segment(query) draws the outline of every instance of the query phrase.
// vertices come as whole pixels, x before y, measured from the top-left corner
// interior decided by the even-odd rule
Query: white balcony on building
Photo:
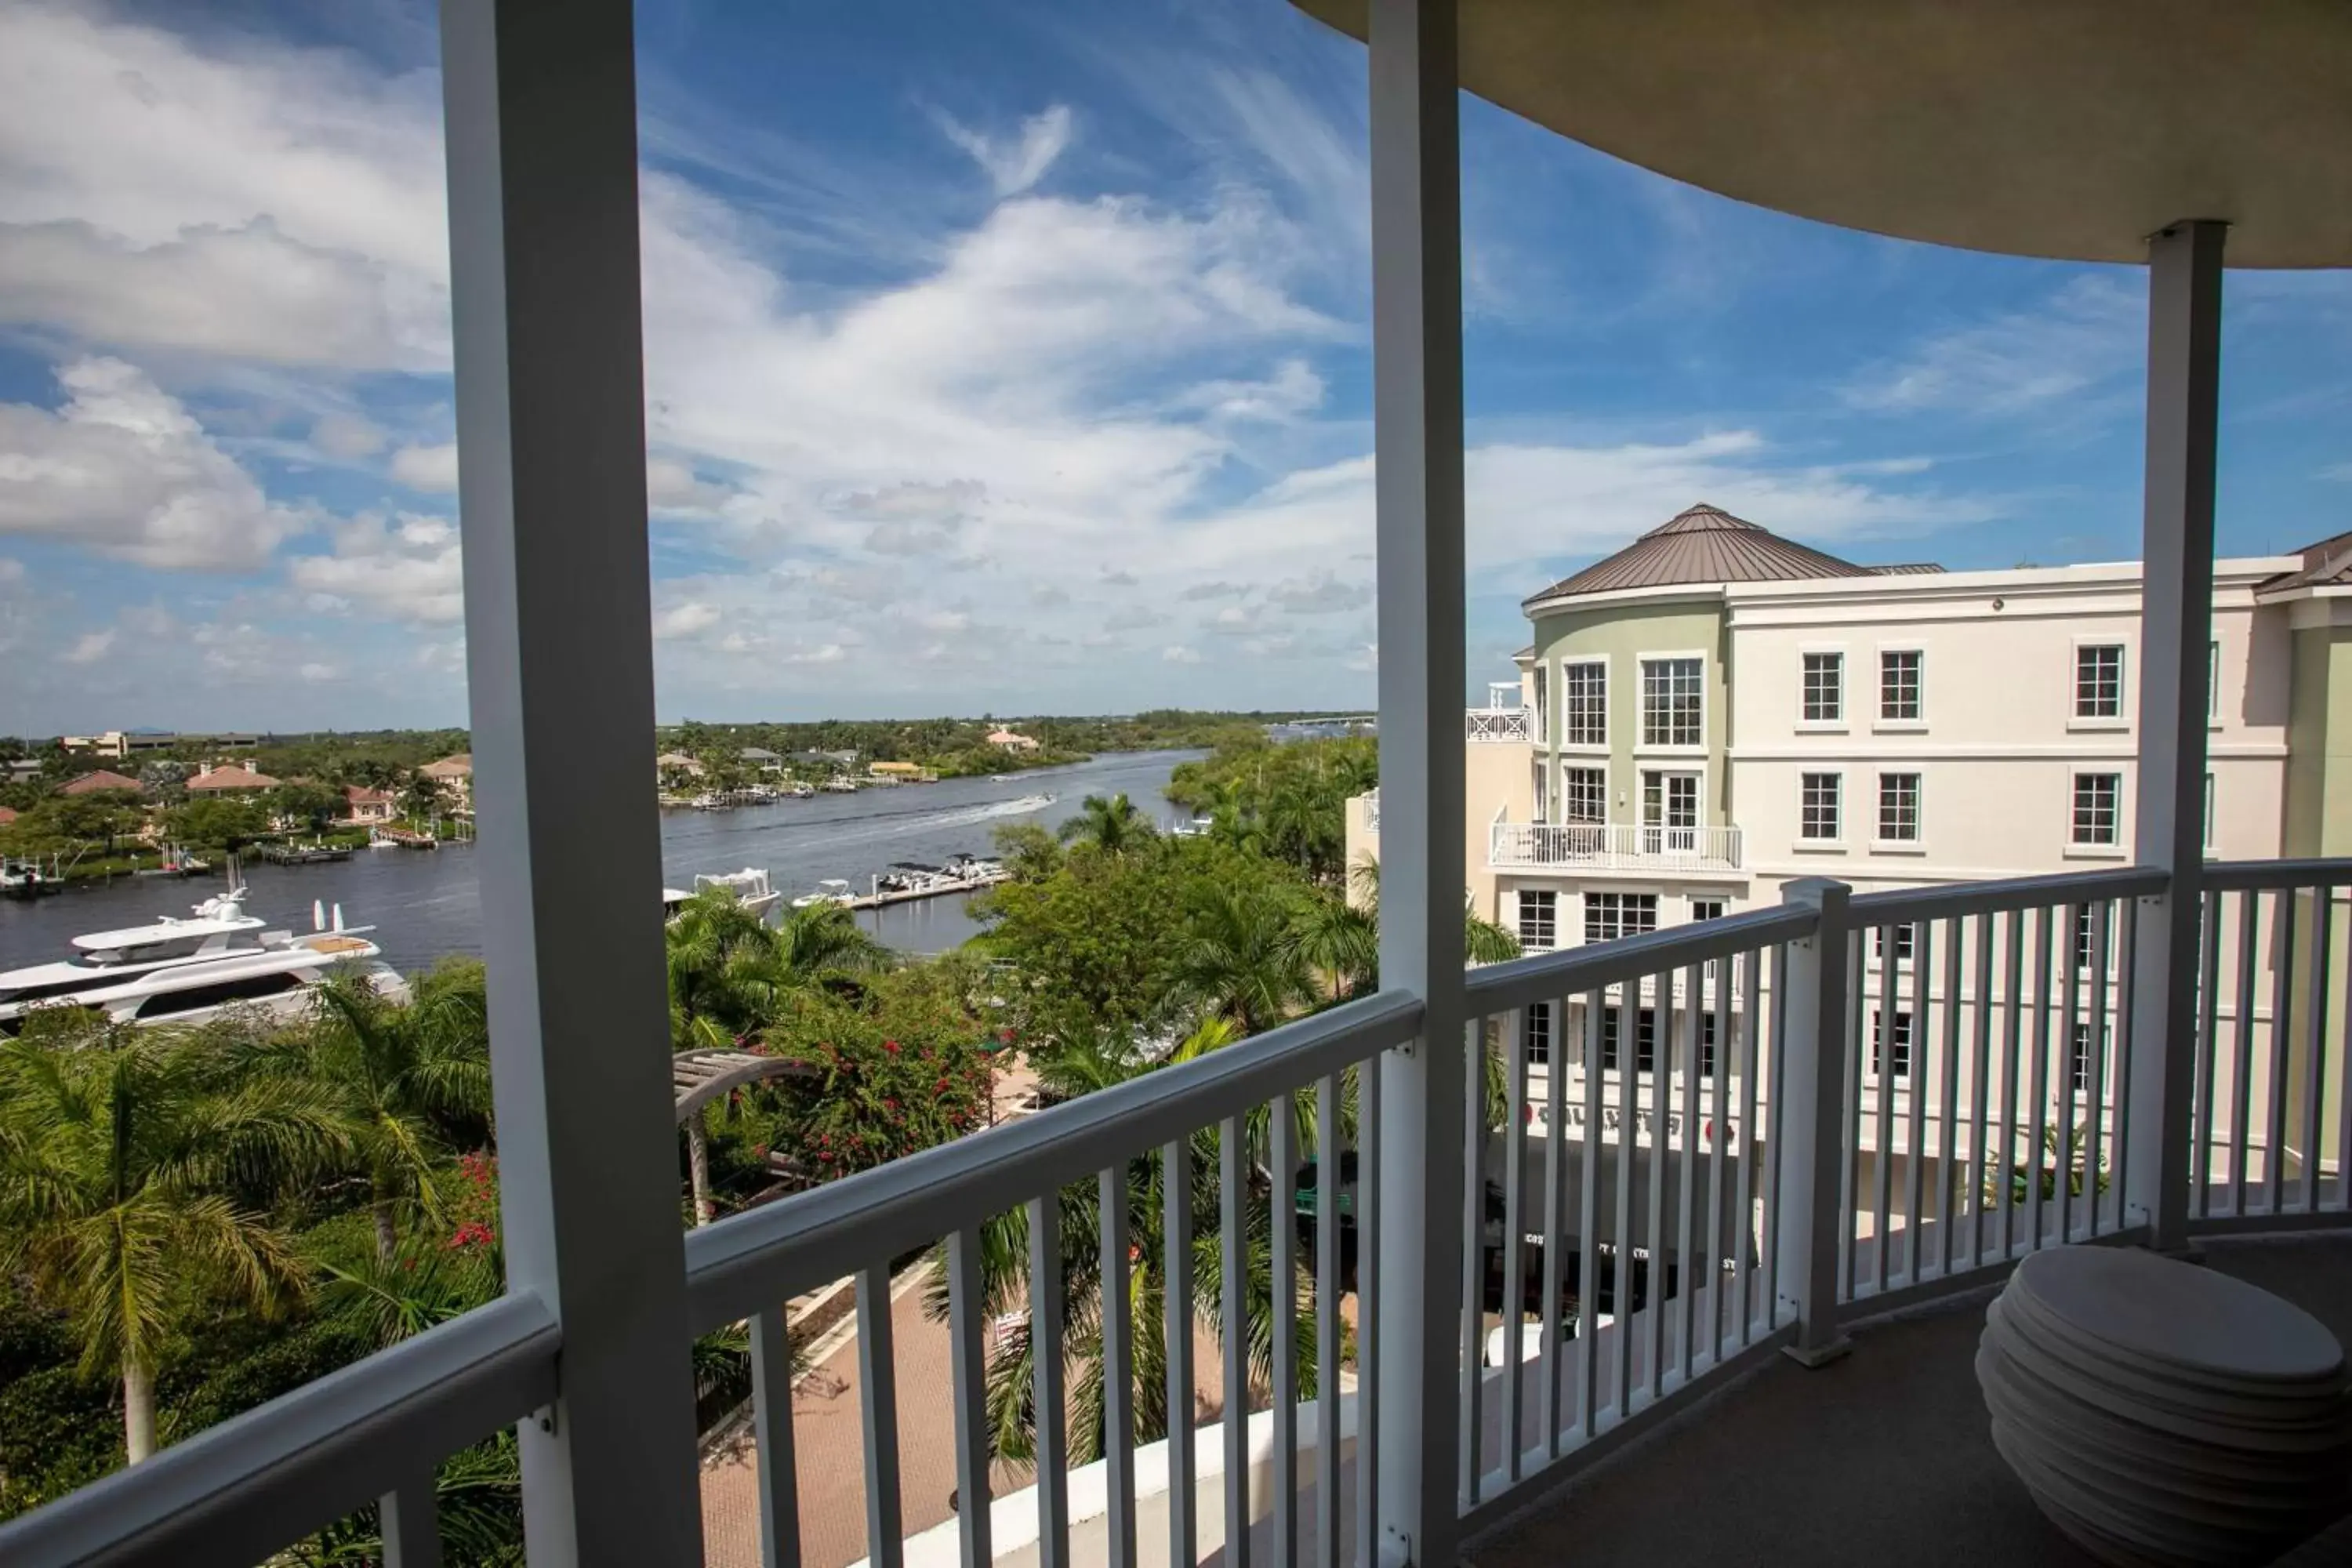
[[[2352,263],[2352,8],[2083,0],[1984,7],[1299,0],[1368,45],[1381,777],[1381,990],[1182,1064],[683,1234],[660,958],[655,781],[580,758],[637,754],[654,723],[632,0],[443,0],[443,48],[467,623],[480,847],[508,1295],[0,1527],[0,1564],[247,1564],[270,1560],[359,1507],[380,1508],[388,1568],[441,1563],[440,1463],[499,1430],[516,1433],[533,1568],[700,1563],[692,1338],[749,1323],[763,1564],[803,1563],[786,1301],[854,1280],[859,1411],[826,1459],[856,1454],[874,1568],[1198,1564],[1515,1568],[1572,1562],[2079,1563],[1993,1451],[1969,1369],[1978,1308],[2022,1257],[2072,1246],[2189,1247],[2352,1331],[2352,1100],[2346,1092],[2352,858],[2207,862],[2201,851],[2222,267]],[[1796,216],[1979,251],[2148,267],[2145,574],[2129,862],[2052,877],[1866,894],[1812,879],[1778,905],[1466,971],[1462,904],[1476,837],[1465,790],[1465,571],[1459,117],[1462,90],[1645,167]],[[1035,1334],[1098,1324],[1103,1459],[1073,1468],[1066,1415],[1087,1368],[1035,1357],[1036,1483],[992,1498],[982,1226],[1024,1215]],[[1496,825],[1492,858],[1547,869],[1591,854],[1668,872],[1685,853],[1738,867],[1738,831]],[[890,1333],[893,1261],[938,1256],[948,1364],[902,1387]],[[1212,1299],[1228,1323],[1264,1307],[1266,1375],[1238,1332],[1220,1346],[1238,1419],[1194,1424],[1189,1326]],[[915,1424],[952,1432],[958,1510],[929,1535],[907,1527],[899,1435]],[[1136,1303],[1166,1324],[1168,1434],[1145,1440]],[[1280,1176],[1306,1163],[1358,1180],[1334,1223],[1301,1226]],[[1099,1298],[1064,1299],[1068,1258],[1097,1260]],[[1266,1275],[1244,1267],[1251,1226],[1270,1237]]]
[[[1489,825],[1488,865],[1496,871],[1636,871],[1664,876],[1705,875],[1717,877],[1741,869],[1741,832],[1738,826],[1675,826],[1583,823],[1517,823],[1497,820]]]

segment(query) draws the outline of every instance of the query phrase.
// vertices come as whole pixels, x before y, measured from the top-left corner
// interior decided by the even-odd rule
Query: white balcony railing
[[[1497,709],[1468,709],[1465,713],[1465,739],[1471,742],[1526,742],[1531,739],[1530,710],[1525,708]]]
[[[1490,826],[1489,866],[1496,869],[1590,868],[1732,872],[1741,868],[1741,830],[1737,826],[1667,827],[1604,824],[1529,824],[1497,821]]]
[[[1365,795],[1364,826],[1368,831],[1378,832],[1381,825],[1381,799],[1379,791],[1375,789]]]
[[[791,1563],[800,1524],[782,1301],[830,1279],[855,1279],[871,1562],[904,1563],[888,1273],[895,1258],[940,1246],[952,1351],[947,1388],[960,1496],[987,1496],[990,1452],[980,1247],[992,1216],[1023,1215],[1037,1332],[1056,1339],[1068,1314],[1101,1321],[1108,1456],[1075,1489],[1058,1413],[1037,1434],[1040,1483],[942,1525],[969,1564],[1035,1540],[1045,1562],[1192,1563],[1211,1470],[1230,1542],[1240,1521],[1304,1542],[1376,1540],[1377,1489],[1352,1478],[1397,1474],[1387,1444],[1459,1479],[1463,1527],[1491,1521],[1681,1405],[1695,1389],[1780,1347],[1829,1353],[1847,1323],[1985,1278],[2036,1247],[2142,1237],[2152,1210],[2186,1204],[2190,1232],[2352,1222],[2352,1168],[2328,1153],[2345,1050],[2334,910],[2352,885],[2352,861],[2222,864],[2203,868],[2203,1016],[2177,1038],[2129,1028],[2140,944],[2170,888],[2163,871],[2137,868],[1853,897],[1839,883],[1797,883],[1781,906],[1475,970],[1465,982],[1472,1039],[1499,1059],[1500,1105],[1471,1048],[1429,1077],[1456,1105],[1383,1104],[1377,1063],[1423,1035],[1423,1004],[1396,991],[1349,1003],[1197,1059],[691,1232],[685,1245],[689,1333],[750,1321],[767,1560]],[[392,1568],[437,1563],[435,1461],[512,1420],[557,1421],[578,1366],[546,1306],[520,1291],[0,1528],[0,1560],[31,1568],[100,1561],[256,1562],[380,1498]],[[1266,1408],[1193,1438],[1190,1330],[1211,1291],[1223,1323],[1266,1312],[1274,1338]],[[1168,1443],[1139,1441],[1133,1303],[1158,1299],[1166,1312]],[[2196,1085],[2163,1160],[2126,1156],[2167,1129],[2129,1116],[2143,1073]],[[1356,1200],[1297,1218],[1287,1173],[1353,1164]],[[1459,1391],[1454,1408],[1382,1417],[1402,1374]],[[1472,1322],[1524,1325],[1519,1365],[1492,1366]],[[1064,1412],[1072,1369],[1035,1358],[1034,1409]],[[1271,1208],[1274,1292],[1246,1266],[1244,1238]],[[1354,1293],[1362,1359],[1343,1398],[1340,1298]],[[1064,1299],[1070,1258],[1098,1258],[1100,1300]],[[2296,931],[2314,934],[2291,982],[2259,968]],[[1224,1387],[1251,1387],[1247,1335],[1226,1338]],[[1382,1166],[1383,1138],[1403,1138],[1411,1170]],[[1142,1517],[1166,1520],[1165,1542],[1134,1539]],[[1468,1162],[1445,1142],[1485,1129]],[[1132,1288],[1152,1268],[1164,1292]]]

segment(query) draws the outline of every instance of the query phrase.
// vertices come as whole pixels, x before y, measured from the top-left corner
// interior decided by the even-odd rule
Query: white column
[[[659,850],[650,755],[653,716],[631,0],[445,0],[442,9],[457,429],[479,871],[509,1289],[539,1293],[562,1321],[561,1401],[521,1428],[526,1535],[533,1564],[679,1564],[701,1560],[692,1390],[658,904]]]
[[[1383,985],[1424,997],[1428,1022],[1420,1044],[1382,1062],[1381,1101],[1390,1109],[1378,1174],[1381,1274],[1376,1283],[1380,1555],[1390,1563],[1451,1564],[1455,1536],[1459,1294],[1462,1281],[1465,1050],[1463,978],[1465,618],[1458,108],[1454,0],[1372,0],[1370,26],[1381,857],[1381,963]]]
[[[2167,896],[2147,901],[2138,922],[2131,994],[2128,1168],[2122,1173],[2128,1211],[2152,1227],[2152,1246],[2168,1251],[2184,1247],[2190,1165],[2193,1071],[2212,600],[2220,326],[2225,225],[2196,219],[2174,224],[2149,240],[2149,312],[2144,517],[2144,582],[2138,679],[2138,752],[2134,842],[2138,864],[2167,868],[2173,878]]]
[[[1773,1044],[1782,1052],[1779,1146],[1774,1152],[1778,1232],[1774,1272],[1780,1304],[1795,1310],[1799,1334],[1787,1352],[1808,1367],[1818,1367],[1846,1353],[1852,1342],[1840,1331],[1836,1294],[1843,1173],[1851,1159],[1856,1131],[1847,1120],[1845,1075],[1848,1057],[1851,940],[1848,884],[1809,877],[1783,886],[1783,903],[1816,910],[1820,921],[1812,934],[1788,944],[1781,1034]]]

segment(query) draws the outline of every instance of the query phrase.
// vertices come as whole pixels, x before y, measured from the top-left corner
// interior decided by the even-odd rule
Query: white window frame
[[[2215,773],[2210,769],[2205,773],[2202,797],[2202,832],[2201,847],[2207,856],[2218,855],[2217,828],[2217,786]]]
[[[2132,679],[2130,647],[2124,638],[2113,634],[2082,634],[2072,637],[2066,676],[2066,700],[2067,728],[2071,731],[2126,731],[2131,725]],[[2115,648],[2117,654],[2116,713],[2111,716],[2084,714],[2079,710],[2083,654],[2093,648]]]
[[[1530,673],[1532,720],[1531,740],[1538,747],[1547,744],[1549,732],[1549,717],[1550,679],[1548,672],[1550,667],[1547,661],[1539,659],[1532,663]]]
[[[1694,843],[1703,844],[1707,823],[1711,769],[1702,761],[1660,752],[1643,759],[1633,767],[1633,793],[1629,804],[1630,825],[1637,830],[1649,826],[1643,818],[1646,806],[1646,784],[1643,775],[1649,773],[1695,774],[1697,779],[1697,821],[1692,830],[1697,837]]]
[[[1729,912],[1729,900],[1719,895],[1708,897],[1692,896],[1686,901],[1686,923],[1694,923],[1727,918]],[[1701,905],[1712,906],[1716,912],[1710,915],[1702,915],[1698,912]]]
[[[2218,731],[2223,727],[2223,713],[2221,701],[2222,659],[2221,637],[2216,634],[2209,643],[2208,728]]]
[[[1873,731],[1879,732],[1919,732],[1927,729],[1927,721],[1925,647],[1917,643],[1879,644],[1876,648],[1876,678],[1873,697]],[[1913,655],[1917,660],[1917,697],[1916,716],[1909,718],[1889,718],[1885,711],[1885,687],[1887,656],[1901,654]]]
[[[1654,889],[1587,889],[1576,894],[1579,945],[1592,943],[1595,940],[1589,935],[1591,907],[1590,900],[1595,898],[1618,900],[1617,936],[1596,939],[1602,942],[1621,939],[1627,935],[1647,934],[1647,931],[1627,931],[1623,919],[1624,900],[1645,898],[1651,900],[1651,921],[1648,931],[1659,930],[1658,918],[1664,911],[1664,895]]]
[[[1843,769],[1801,768],[1796,774],[1798,810],[1794,845],[1798,849],[1843,850],[1846,841],[1843,831],[1848,822],[1850,803],[1843,788],[1845,773]],[[1806,781],[1813,776],[1837,779],[1837,837],[1826,838],[1809,837],[1806,832],[1805,804]]]
[[[1924,855],[1926,851],[1925,828],[1925,770],[1914,765],[1874,770],[1875,787],[1872,803],[1871,847],[1874,853],[1902,855]],[[1912,809],[1913,836],[1908,838],[1888,838],[1883,834],[1886,779],[1895,776],[1907,776],[1914,781]]]
[[[1559,911],[1561,895],[1557,889],[1523,888],[1514,889],[1513,934],[1518,938],[1524,950],[1530,952],[1546,952],[1558,951],[1559,947]],[[1537,947],[1527,936],[1529,900],[1551,900],[1550,927],[1551,933],[1549,944]]]
[[[1865,1066],[1866,1080],[1873,1084],[1891,1083],[1907,1089],[1913,1081],[1919,1039],[1918,1025],[1911,1010],[1883,1000],[1872,1008],[1870,1036]],[[1896,1032],[1887,1024],[1890,1018],[1902,1020],[1901,1071],[1882,1071],[1882,1065],[1890,1070],[1894,1067],[1895,1043],[1886,1037]]]
[[[2116,765],[2071,767],[2067,780],[2067,791],[2063,805],[2063,856],[2072,858],[2121,859],[2128,855],[2131,839],[2131,825],[2128,813],[2131,793],[2126,773]],[[2111,844],[2077,842],[2074,834],[2074,813],[2080,780],[2092,776],[2116,779],[2116,841]]]
[[[1637,756],[1706,756],[1710,720],[1708,655],[1705,649],[1677,650],[1645,651],[1636,656],[1636,704],[1633,753]],[[1650,664],[1688,660],[1699,666],[1697,742],[1694,744],[1667,742],[1653,742],[1647,740],[1649,703],[1647,668]]]
[[[1610,729],[1613,701],[1613,682],[1611,658],[1607,654],[1566,656],[1560,658],[1557,698],[1560,710],[1556,751],[1563,754],[1606,756],[1611,752]],[[1595,742],[1575,740],[1570,722],[1568,671],[1574,667],[1598,667],[1601,673],[1601,739]]]
[[[1883,969],[1885,965],[1889,946],[1885,937],[1889,930],[1898,933],[1893,944],[1895,964],[1898,973],[1908,968],[1913,963],[1918,940],[1917,922],[1899,922],[1890,926],[1872,926],[1867,958],[1870,966]]]
[[[1572,753],[1559,763],[1556,799],[1559,807],[1557,816],[1561,825],[1604,826],[1608,823],[1612,795],[1612,768],[1607,757]],[[1598,773],[1601,779],[1601,816],[1591,819],[1574,819],[1566,815],[1568,797],[1566,787],[1568,773]]]
[[[1806,733],[1843,733],[1848,731],[1852,713],[1851,662],[1844,644],[1809,643],[1799,646],[1799,678],[1794,729]],[[1838,712],[1835,718],[1813,718],[1808,716],[1807,663],[1811,658],[1832,658],[1836,660]]]

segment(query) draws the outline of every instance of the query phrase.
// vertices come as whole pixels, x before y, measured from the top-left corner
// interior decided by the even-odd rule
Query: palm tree
[[[411,773],[399,790],[399,805],[404,816],[413,821],[427,821],[439,815],[443,805],[443,791],[439,782],[419,771]]]
[[[789,910],[775,929],[723,890],[709,889],[688,900],[665,931],[674,1050],[731,1046],[773,1019],[780,997],[793,990],[884,969],[896,961],[888,950],[857,926],[850,910],[830,904]],[[717,1214],[710,1184],[707,1108],[687,1122],[688,1162],[697,1225],[708,1224]]]
[[[1238,885],[1211,882],[1196,889],[1174,960],[1175,991],[1209,1015],[1228,1019],[1247,1035],[1276,1025],[1314,1000],[1316,993],[1307,962],[1290,935],[1298,903],[1288,890],[1266,885]]]
[[[778,966],[772,934],[759,915],[722,889],[708,889],[689,900],[666,928],[666,959],[674,1051],[730,1046],[761,1022],[760,1002],[773,983]],[[709,1173],[709,1135],[705,1114],[698,1112],[687,1122],[689,1176],[697,1226],[708,1224],[716,1215]]]
[[[1295,917],[1290,938],[1301,959],[1328,979],[1331,1001],[1344,1000],[1378,973],[1378,930],[1372,913],[1336,895],[1318,892],[1307,900]]]
[[[303,1079],[322,1088],[341,1117],[347,1140],[367,1181],[378,1258],[388,1261],[397,1251],[403,1212],[437,1219],[441,1209],[432,1173],[450,1151],[446,1131],[454,1125],[486,1123],[491,1112],[492,1094],[483,972],[478,964],[452,964],[424,977],[413,1003],[390,1003],[358,977],[343,976],[320,988],[317,1027],[282,1032],[247,1048],[257,1062],[276,1074]]]
[[[305,1294],[309,1273],[293,1239],[262,1214],[239,1205],[236,1194],[274,1186],[329,1166],[349,1153],[344,1116],[322,1086],[265,1074],[234,1074],[215,1045],[163,1034],[112,1029],[58,1039],[21,1037],[0,1046],[0,1273],[23,1273],[40,1300],[73,1321],[84,1375],[120,1374],[123,1391],[126,1458],[137,1464],[155,1449],[155,1379],[184,1311],[210,1298],[272,1317]]]
[[[1069,1372],[1068,1442],[1073,1464],[1100,1458],[1105,1440],[1098,1187],[1089,1183],[1064,1190],[1057,1207],[1058,1268],[1064,1309],[1063,1360]],[[1134,1377],[1131,1395],[1137,1441],[1153,1441],[1167,1433],[1163,1166],[1157,1151],[1128,1162],[1126,1184],[1131,1258],[1127,1300]],[[1157,1059],[1123,1040],[1099,1034],[1076,1036],[1041,1051],[1031,1062],[1048,1098],[1067,1099],[1207,1055],[1241,1037],[1232,1022],[1213,1018]],[[1247,1120],[1244,1134],[1251,1192],[1244,1205],[1244,1342],[1250,1384],[1263,1388],[1272,1378],[1274,1183],[1289,1175],[1266,1170],[1267,1110]],[[1194,1242],[1191,1259],[1192,1319],[1222,1340],[1233,1328],[1223,1322],[1218,1281],[1223,1263],[1218,1130],[1211,1128],[1191,1138],[1189,1202]],[[1034,1458],[1034,1345],[1017,1334],[1000,1345],[987,1369],[992,1448],[1002,1458],[1019,1462]],[[1024,1311],[1029,1292],[1026,1209],[998,1215],[981,1228],[982,1310],[992,1315]],[[1314,1281],[1303,1251],[1293,1284],[1300,1341],[1296,1372],[1302,1395],[1315,1389]],[[1298,1148],[1314,1148],[1315,1108],[1311,1095],[1297,1100]],[[936,1319],[949,1310],[944,1270],[928,1289],[927,1309]],[[1230,1408],[1246,1410],[1247,1389],[1228,1392]],[[1352,1076],[1343,1100],[1352,1102]]]
[[[1061,824],[1058,835],[1065,842],[1089,842],[1107,854],[1119,855],[1155,836],[1152,827],[1123,791],[1109,797],[1090,795],[1083,801],[1081,814]]]

